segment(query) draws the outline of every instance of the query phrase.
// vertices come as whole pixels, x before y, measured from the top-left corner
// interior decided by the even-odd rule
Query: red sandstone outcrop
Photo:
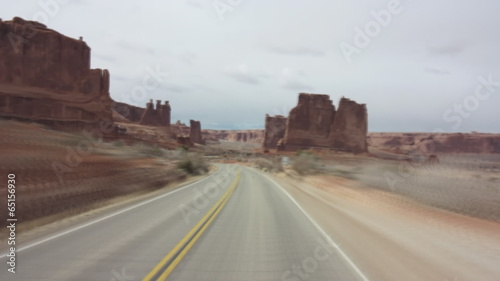
[[[280,115],[274,116],[270,116],[266,114],[265,127],[265,132],[263,144],[263,148],[266,150],[273,149],[277,149],[279,140],[283,138],[285,134],[287,121],[286,117]]]
[[[142,116],[143,116],[145,109],[140,107],[130,105],[125,103],[117,102],[113,102],[112,106],[113,110],[114,111],[127,121],[136,123],[140,122]]]
[[[165,104],[162,105],[160,100],[157,100],[156,104],[156,108],[154,107],[153,100],[149,100],[151,101],[148,103],[139,123],[143,125],[158,126],[165,126],[170,127],[170,118],[171,108],[168,101],[165,101]]]
[[[90,49],[84,41],[70,38],[48,28],[44,25],[36,22],[26,21],[20,18],[15,18],[11,21],[0,21],[0,97],[0,116],[12,118],[35,120],[49,124],[56,123],[64,123],[73,126],[95,124],[102,120],[112,122],[111,101],[109,94],[109,71],[100,69],[90,69]]]
[[[182,135],[178,135],[180,136],[177,136],[177,142],[180,146],[181,145],[189,147],[193,147],[194,145],[192,141],[191,141],[189,136]]]
[[[366,140],[367,130],[367,114],[366,105],[357,103],[346,98],[342,98],[339,105],[339,109],[337,112],[328,95],[324,95],[300,93],[297,106],[291,110],[286,122],[286,127],[284,131],[275,129],[273,124],[279,124],[277,128],[282,128],[283,119],[275,120],[272,117],[266,116],[266,137],[263,145],[264,149],[275,148],[291,151],[316,147],[323,147],[347,152],[360,153],[367,151],[367,144]]]
[[[190,127],[178,120],[175,124],[171,124],[171,130],[172,134],[176,136],[185,135],[189,135],[190,131]]]
[[[340,101],[339,106],[330,130],[329,140],[330,142],[330,147],[334,149],[352,152],[356,153],[367,152],[367,133],[368,129],[367,118],[367,110],[365,104],[358,104],[355,102],[343,97]]]
[[[310,147],[328,147],[328,139],[330,131],[335,115],[335,109],[328,95],[309,94],[299,93],[298,105],[290,111],[287,123],[284,139],[285,150],[291,150],[306,149]]]
[[[192,142],[194,143],[201,144],[205,144],[205,142],[203,138],[202,139],[201,129],[201,125],[200,121],[190,120],[190,133],[189,137]]]

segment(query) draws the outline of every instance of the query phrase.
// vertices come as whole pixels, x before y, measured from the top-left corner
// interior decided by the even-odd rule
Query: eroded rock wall
[[[367,152],[367,134],[368,126],[366,104],[359,104],[349,99],[343,97],[340,101],[337,113],[336,113],[334,122],[332,124],[329,137],[330,142],[330,147],[336,150],[358,153]]]
[[[285,150],[293,150],[306,149],[310,147],[328,147],[328,138],[331,126],[335,117],[335,109],[328,95],[324,95],[300,93],[299,96],[298,105],[290,111],[286,126],[286,130],[284,138]]]
[[[284,138],[286,129],[287,119],[286,117],[280,115],[276,116],[272,116],[266,115],[265,125],[265,129],[263,147],[266,150],[272,149],[276,149],[279,141]]]
[[[143,114],[139,122],[139,123],[143,125],[156,126],[163,126],[170,127],[170,118],[171,110],[168,100],[162,105],[160,100],[156,100],[156,108],[154,105],[152,100],[147,104]]]
[[[140,122],[142,116],[143,116],[145,109],[140,107],[134,106],[124,103],[118,102],[114,102],[112,106],[114,111],[118,113],[123,117],[129,121],[132,122],[136,123]]]
[[[20,18],[15,18],[11,21],[0,21],[0,116],[11,118],[25,119],[42,121],[47,124],[65,122],[69,124],[83,123],[88,124],[96,123],[101,120],[112,121],[111,101],[109,94],[109,86],[110,76],[108,70],[96,69],[90,69],[90,49],[84,41],[70,38],[48,28],[44,25],[36,22],[26,21]]]
[[[190,140],[194,143],[200,144],[204,144],[205,143],[201,133],[201,125],[200,121],[192,120],[190,120],[190,134],[189,136]]]
[[[295,151],[315,147],[328,148],[343,151],[357,153],[367,152],[367,112],[365,104],[359,104],[346,98],[341,98],[337,112],[328,95],[312,94],[300,93],[297,106],[290,111],[288,118],[282,117],[274,117],[266,116],[266,128],[264,141],[263,145],[264,149],[276,148],[280,150]],[[283,130],[283,119],[286,123]]]

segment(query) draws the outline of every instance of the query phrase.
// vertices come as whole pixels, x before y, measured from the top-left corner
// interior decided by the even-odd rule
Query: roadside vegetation
[[[191,175],[199,175],[205,173],[209,171],[209,165],[203,157],[197,153],[192,152],[188,152],[183,149],[180,153],[179,162],[177,163],[177,167],[187,173]]]
[[[283,167],[280,160],[278,159],[274,159],[258,158],[254,160],[254,166],[264,171],[275,172],[279,172],[283,171]]]

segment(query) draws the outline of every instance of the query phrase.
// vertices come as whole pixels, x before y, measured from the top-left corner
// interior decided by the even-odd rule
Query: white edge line
[[[336,248],[341,255],[356,272],[362,279],[364,281],[370,281],[363,273],[345,253],[336,242],[331,239],[331,238],[321,227],[300,205],[284,188],[267,175],[263,173],[259,173],[266,177],[277,186],[278,186],[280,190],[286,194],[295,204],[301,211],[312,223],[318,230],[327,240],[332,246]]]
[[[73,232],[102,221],[118,215],[131,210],[147,204],[167,196],[177,192],[185,189],[193,185],[206,180],[212,177],[222,170],[219,171],[205,178],[201,179],[189,184],[177,189],[171,191],[167,193],[137,204],[122,210],[116,212],[106,216],[87,223],[70,229],[52,236],[46,238],[23,247],[16,249],[16,252],[20,252],[55,239]],[[6,257],[9,252],[0,255],[0,259]]]

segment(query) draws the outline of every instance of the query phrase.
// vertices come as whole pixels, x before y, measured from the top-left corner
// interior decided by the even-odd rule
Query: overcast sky
[[[441,130],[445,132],[500,132],[500,0],[421,0],[417,1],[329,0],[306,1],[292,0],[160,0],[133,1],[60,0],[14,1],[0,0],[2,4],[0,16],[4,21],[16,16],[45,22],[48,27],[73,38],[82,37],[92,49],[92,68],[109,68],[111,75],[111,95],[113,99],[144,107],[149,99],[171,100],[173,121],[201,120],[202,128],[235,129],[264,128],[265,113],[286,115],[296,103],[299,92],[329,94],[335,106],[343,95],[368,106],[369,131],[394,131],[413,132]],[[143,89],[143,80],[152,72],[160,72],[159,83],[150,82]]]

